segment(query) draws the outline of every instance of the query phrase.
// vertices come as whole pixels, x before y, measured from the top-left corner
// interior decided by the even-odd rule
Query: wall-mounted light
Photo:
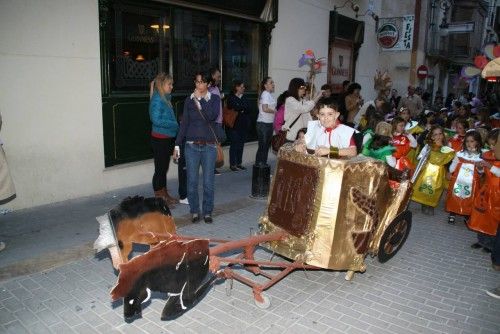
[[[378,15],[373,12],[373,11],[369,9],[365,11],[366,12],[360,15],[356,14],[356,18],[357,18],[369,15],[369,16],[373,17],[372,18],[375,22],[375,31],[378,31],[378,25],[379,19]]]
[[[443,29],[447,29],[449,25],[447,21],[447,14],[454,2],[453,0],[439,0],[439,6],[443,12],[443,16],[441,24],[440,23],[439,28]]]
[[[144,56],[142,54],[138,54],[135,59],[136,61],[140,62],[145,60]]]
[[[356,14],[356,18],[366,16],[368,15],[372,17],[373,20],[377,22],[379,19],[378,15],[373,12],[374,11],[368,10],[366,11],[365,12],[365,13],[360,15]]]
[[[160,25],[158,24],[152,24],[150,27],[153,29],[159,29],[160,27]],[[170,28],[170,26],[165,24],[164,26],[163,24],[163,29],[165,30]]]
[[[356,13],[358,13],[360,9],[359,5],[351,0],[346,0],[342,6],[338,6],[334,5],[334,11],[335,11],[342,8],[346,7],[347,4],[350,3],[350,6],[352,10]]]

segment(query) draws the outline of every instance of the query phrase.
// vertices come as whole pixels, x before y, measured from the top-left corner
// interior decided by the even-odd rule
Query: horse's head
[[[115,233],[113,225],[108,214],[106,214],[95,218],[99,223],[99,236],[94,243],[94,248],[97,253],[105,249],[109,249],[111,256],[114,268],[118,269],[120,264],[124,262],[119,251],[118,244]]]
[[[98,239],[94,242],[94,247],[98,253],[107,248],[110,252],[114,268],[118,270],[120,264],[127,262],[128,258],[133,242],[147,244],[152,244],[157,243],[159,239],[155,235],[159,233],[164,234],[175,233],[175,225],[169,209],[164,198],[145,198],[141,196],[126,197],[121,203],[106,214],[97,218],[100,225]]]

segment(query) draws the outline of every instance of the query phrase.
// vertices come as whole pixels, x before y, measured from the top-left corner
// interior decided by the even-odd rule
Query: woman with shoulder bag
[[[306,94],[306,86],[304,80],[300,78],[292,78],[289,84],[288,91],[288,96],[285,101],[285,112],[284,116],[285,122],[281,130],[287,131],[286,137],[287,141],[292,142],[296,140],[297,134],[300,129],[307,128],[308,122],[313,120],[312,119],[310,112],[322,96],[322,90],[317,94],[313,100],[305,100],[304,98]]]
[[[233,126],[229,131],[229,137],[231,142],[229,151],[230,157],[230,167],[231,171],[247,170],[242,164],[242,159],[244,147],[250,122],[249,113],[249,104],[245,96],[244,97],[245,86],[242,81],[236,80],[233,84],[232,90],[227,100],[227,107],[237,112],[238,114]]]
[[[190,210],[192,223],[197,223],[200,219],[198,186],[199,176],[199,169],[202,168],[203,188],[203,196],[202,211],[205,223],[213,223],[212,214],[214,206],[214,173],[217,156],[217,147],[218,141],[215,131],[215,122],[219,116],[220,108],[220,97],[207,91],[209,78],[203,73],[197,73],[195,76],[195,89],[193,93],[185,99],[183,117],[181,124],[179,133],[176,140],[176,148],[174,152],[174,158],[179,158],[180,151],[178,147],[185,141],[185,156],[187,176],[187,194]]]
[[[149,113],[152,124],[151,139],[155,169],[152,181],[155,196],[164,198],[168,205],[175,205],[180,201],[176,198],[170,196],[166,187],[167,179],[167,173],[169,168],[170,158],[173,152],[174,146],[174,142],[179,127],[173,109],[171,102],[171,92],[173,88],[173,79],[169,74],[161,73],[156,76],[151,86],[151,97],[149,107]]]

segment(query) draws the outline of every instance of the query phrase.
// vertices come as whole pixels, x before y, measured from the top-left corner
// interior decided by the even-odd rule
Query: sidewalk
[[[216,285],[197,306],[176,320],[168,322],[159,321],[165,301],[156,297],[143,309],[143,318],[128,324],[124,322],[122,303],[111,303],[109,292],[117,280],[107,252],[95,257],[91,248],[98,229],[95,217],[104,213],[126,196],[140,194],[150,196],[150,184],[101,195],[12,213],[0,217],[3,230],[1,238],[7,241],[7,249],[0,253],[0,271],[4,281],[0,282],[0,333],[242,333],[469,333],[500,334],[500,301],[487,296],[484,291],[500,284],[500,274],[492,271],[489,255],[469,247],[477,237],[460,222],[453,226],[447,224],[442,208],[438,208],[434,217],[423,216],[415,205],[410,206],[414,214],[412,231],[402,250],[386,264],[379,264],[376,258],[367,258],[367,271],[348,282],[344,280],[344,273],[329,271],[296,271],[265,292],[272,302],[269,309],[263,311],[254,305],[251,289],[235,281],[231,296],[227,296],[224,284]],[[188,223],[188,207],[180,205],[172,211],[181,234],[235,239],[248,236],[251,229],[256,230],[258,220],[267,202],[250,199],[251,168],[244,172],[228,172],[216,177],[216,206],[213,225]],[[258,258],[269,259],[270,254],[263,249],[256,252]],[[23,270],[31,274],[21,276]],[[173,182],[169,188],[177,189]]]

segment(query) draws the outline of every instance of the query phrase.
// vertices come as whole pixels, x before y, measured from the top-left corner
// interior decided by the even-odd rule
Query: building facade
[[[426,0],[377,1],[373,0],[347,1],[342,0],[180,1],[122,1],[70,0],[22,1],[9,0],[0,2],[0,40],[3,48],[0,54],[0,111],[3,117],[2,138],[18,195],[8,206],[17,209],[100,193],[123,187],[150,182],[153,172],[149,142],[149,123],[147,111],[150,78],[158,71],[168,71],[174,75],[174,103],[177,113],[182,109],[182,101],[192,88],[190,79],[194,71],[214,66],[221,67],[223,76],[222,88],[227,93],[232,79],[243,79],[247,85],[248,97],[255,102],[258,94],[258,82],[266,75],[272,76],[276,83],[276,96],[286,89],[291,77],[307,77],[307,69],[298,67],[298,60],[307,48],[313,50],[316,56],[327,58],[328,67],[316,76],[315,85],[347,78],[363,85],[362,94],[366,101],[374,98],[373,79],[376,70],[387,70],[393,79],[394,87],[404,94],[407,84],[426,84],[416,77],[416,68],[425,61],[425,19],[429,7]],[[394,21],[401,34],[406,31],[400,23],[404,18],[413,20],[412,43],[401,49],[382,48],[377,40],[377,31],[382,21]],[[253,163],[256,146],[252,141],[246,144],[245,163]],[[176,178],[176,168],[170,168],[169,177]]]

